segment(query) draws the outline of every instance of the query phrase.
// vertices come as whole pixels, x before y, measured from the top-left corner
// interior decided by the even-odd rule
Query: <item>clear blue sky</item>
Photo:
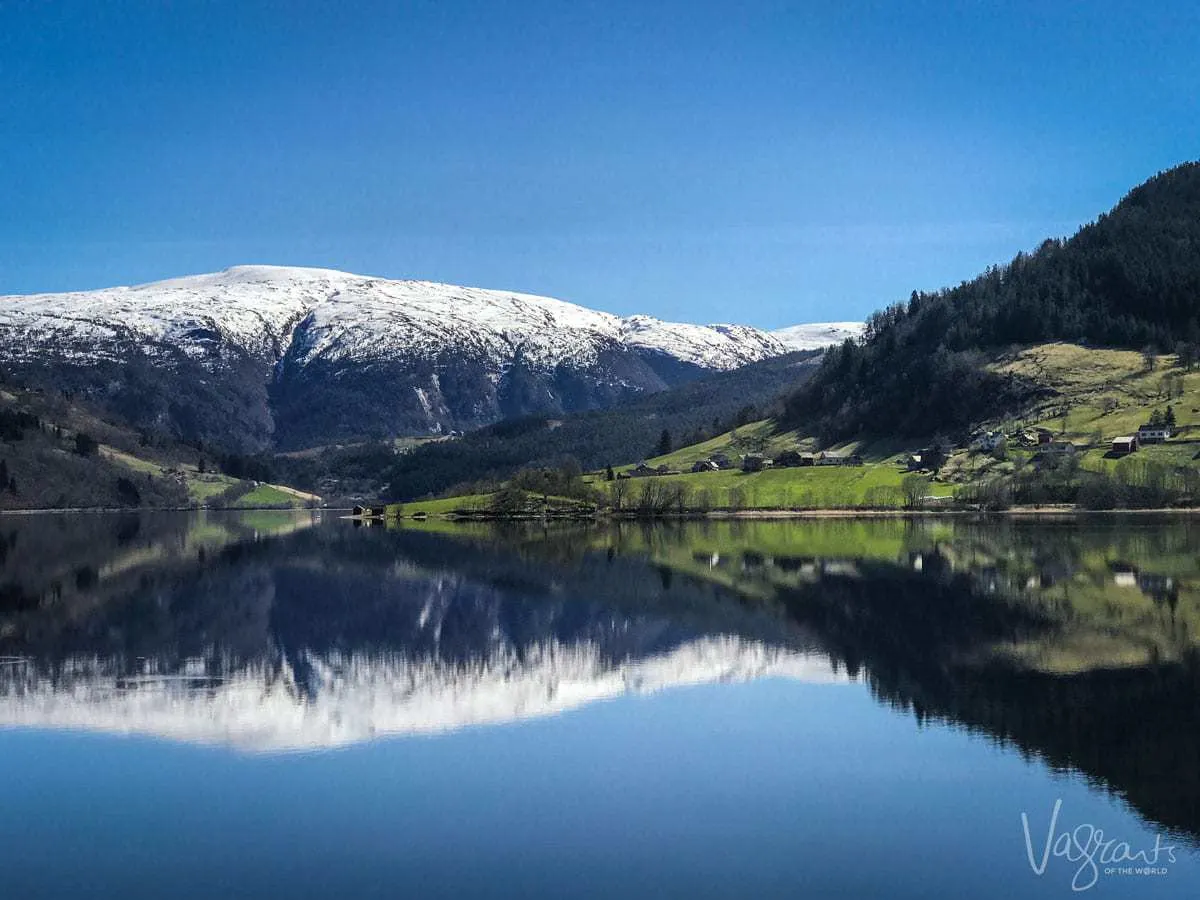
[[[88,2],[0,3],[0,293],[87,289],[259,262],[306,265],[539,292],[618,312],[775,326],[804,321],[856,318],[913,290],[954,283],[1051,235],[1069,233],[1154,172],[1200,155],[1200,7],[1195,3],[1051,3],[513,2]]]

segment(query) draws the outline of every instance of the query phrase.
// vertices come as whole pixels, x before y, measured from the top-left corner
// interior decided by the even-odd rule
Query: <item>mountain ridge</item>
[[[423,281],[383,279],[329,269],[253,265],[135,285],[89,291],[0,296],[0,346],[9,378],[86,397],[122,420],[149,432],[245,452],[299,448],[352,439],[435,434],[475,428],[515,416],[608,408],[627,399],[789,352],[786,344],[769,332],[748,326],[674,323],[643,315],[621,317],[549,297]]]

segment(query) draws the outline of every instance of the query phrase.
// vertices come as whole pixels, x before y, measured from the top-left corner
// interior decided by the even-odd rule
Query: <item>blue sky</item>
[[[544,293],[612,311],[700,321],[738,321],[771,327],[803,321],[857,318],[912,291],[954,283],[1049,236],[1070,233],[1156,171],[1200,155],[1200,8],[1194,3],[1017,3],[547,2],[87,2],[0,4],[0,294],[93,288],[255,263],[310,265]]]

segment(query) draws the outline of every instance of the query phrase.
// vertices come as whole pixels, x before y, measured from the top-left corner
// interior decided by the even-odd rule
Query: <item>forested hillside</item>
[[[909,299],[871,315],[863,343],[848,342],[828,353],[817,375],[786,399],[785,420],[819,434],[826,441],[871,435],[916,436],[964,428],[972,423],[1019,408],[1039,392],[1039,385],[1029,380],[986,372],[982,367],[989,354],[1009,345],[1065,340],[1099,346],[1177,350],[1194,357],[1200,337],[1200,163],[1189,163],[1158,175],[1129,193],[1117,206],[1067,240],[1048,239],[1033,254],[1020,253],[1009,265],[993,267],[970,282],[931,293],[914,292]]]
[[[625,463],[662,453],[664,449],[696,442],[776,411],[781,393],[807,378],[814,370],[821,351],[800,351],[749,365],[654,394],[615,409],[570,415],[558,418],[532,417],[504,422],[467,434],[462,439],[425,444],[398,457],[387,475],[389,498],[405,500],[442,492],[465,483],[507,477],[523,466],[557,465],[570,456],[586,470]]]
[[[321,499],[280,485],[264,484],[258,461],[235,455],[211,454],[208,449],[155,437],[103,418],[94,407],[64,393],[50,393],[3,384],[0,388],[0,510],[84,508],[178,508],[204,506],[219,508],[287,507],[314,504]]]

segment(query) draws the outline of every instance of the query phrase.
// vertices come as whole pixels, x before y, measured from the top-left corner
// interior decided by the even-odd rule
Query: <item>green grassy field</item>
[[[681,485],[688,506],[717,509],[767,510],[882,508],[899,508],[903,505],[902,482],[906,473],[896,466],[889,464],[869,464],[861,467],[815,467],[772,470],[749,474],[734,470],[715,472],[659,476],[652,479],[633,479],[611,482],[592,478],[592,486],[612,497],[614,490],[625,490],[625,506],[636,505],[639,492],[648,481],[661,485]],[[394,516],[399,510],[406,518],[418,513],[435,516],[480,512],[487,509],[492,495],[483,494],[412,502],[390,506],[388,514]],[[952,495],[953,485],[934,482],[928,485],[927,496],[948,497]]]
[[[703,507],[770,510],[866,507],[899,507],[903,504],[902,483],[907,473],[897,464],[883,462],[854,467],[811,467],[774,469],[756,473],[744,473],[738,470],[658,476],[651,480],[668,485],[683,485],[689,501]],[[635,503],[644,479],[630,479],[623,482],[629,503]],[[953,486],[932,481],[928,486],[927,496],[952,496]],[[614,483],[597,482],[612,495]]]
[[[704,508],[758,510],[893,508],[903,506],[904,460],[927,442],[883,438],[822,448],[804,429],[780,429],[773,420],[763,420],[645,461],[652,466],[664,465],[681,473],[649,479],[664,486],[683,488],[687,505]],[[993,371],[1031,378],[1048,388],[1051,394],[1013,420],[980,423],[981,427],[999,428],[1011,436],[1036,425],[1079,447],[1080,465],[1095,470],[1109,470],[1122,463],[1106,456],[1113,438],[1135,432],[1157,410],[1164,412],[1169,402],[1176,416],[1176,437],[1166,444],[1144,446],[1135,460],[1163,462],[1173,466],[1196,465],[1200,455],[1200,371],[1188,372],[1179,367],[1173,356],[1159,356],[1151,369],[1140,352],[1087,348],[1062,342],[1026,348],[999,357],[989,366]],[[1010,439],[1001,457],[960,449],[954,452],[926,489],[926,497],[951,498],[959,487],[984,479],[1011,474],[1029,465],[1035,451]],[[693,463],[720,452],[735,460],[748,453],[776,456],[787,450],[810,452],[820,449],[861,454],[866,464],[860,467],[812,467],[776,469],[750,474],[734,470],[691,474]],[[406,504],[405,515],[424,510],[429,516],[481,510],[488,504],[490,494]],[[607,496],[623,491],[625,506],[634,506],[645,482],[640,478],[608,483],[599,472],[584,479]],[[614,471],[626,472],[638,462],[631,460]]]
[[[99,452],[106,457],[135,472],[160,477],[166,476],[171,472],[181,476],[187,489],[189,501],[198,505],[208,504],[214,499],[239,483],[238,479],[223,474],[210,472],[201,473],[195,466],[186,464],[170,469],[151,461],[102,445]],[[233,508],[286,506],[299,507],[307,505],[312,496],[277,485],[260,484],[234,502]]]
[[[402,504],[392,504],[387,507],[389,518],[399,514],[408,517],[421,513],[431,516],[438,516],[452,514],[467,514],[487,510],[492,494],[474,494],[447,498],[406,502]]]
[[[1118,436],[1134,434],[1155,409],[1164,410],[1170,403],[1177,417],[1177,430],[1184,438],[1200,425],[1200,370],[1189,372],[1177,366],[1173,355],[1157,356],[1153,370],[1147,369],[1142,354],[1134,351],[1085,348],[1074,344],[1054,343],[1035,346],[1004,357],[990,366],[994,371],[1031,377],[1054,390],[1056,395],[1028,411],[1024,417],[1027,422],[1036,422],[1079,444],[1097,439],[1107,442]]]
[[[289,506],[298,505],[301,501],[294,495],[269,484],[260,484],[236,501],[235,506],[243,508],[250,507],[277,506]]]
[[[185,476],[189,497],[195,502],[203,504],[236,484],[237,480],[228,476],[213,474],[199,475],[185,472]]]

